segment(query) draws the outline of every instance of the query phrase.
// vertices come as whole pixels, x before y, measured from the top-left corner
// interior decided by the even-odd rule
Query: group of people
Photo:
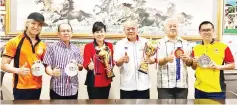
[[[176,19],[172,18],[166,20],[164,25],[165,29],[165,37],[158,40],[158,47],[155,55],[145,59],[144,56],[144,48],[148,40],[138,35],[138,24],[132,20],[125,21],[123,25],[126,37],[118,41],[113,48],[113,44],[105,40],[106,34],[106,25],[101,22],[96,22],[93,24],[92,31],[94,37],[93,41],[85,45],[83,56],[80,53],[80,49],[75,45],[70,43],[73,33],[73,29],[70,24],[64,23],[59,25],[57,35],[59,39],[57,42],[47,45],[41,41],[39,35],[42,29],[42,27],[47,25],[44,21],[44,16],[36,12],[29,14],[26,22],[24,32],[13,38],[7,42],[2,56],[1,69],[6,72],[13,73],[13,95],[15,100],[28,99],[39,99],[42,86],[42,76],[34,76],[31,69],[34,62],[40,60],[45,67],[45,71],[48,75],[52,76],[50,82],[50,99],[78,99],[78,75],[68,76],[65,70],[72,60],[75,61],[78,71],[87,70],[87,74],[85,84],[87,88],[89,99],[108,99],[111,86],[112,78],[108,78],[108,72],[111,73],[115,65],[120,69],[120,99],[150,99],[150,94],[151,82],[149,78],[149,73],[144,73],[139,71],[143,59],[147,64],[152,64],[156,63],[158,65],[157,78],[157,83],[158,99],[187,99],[188,91],[188,72],[187,68],[190,67],[194,70],[196,79],[195,84],[195,98],[226,99],[223,70],[231,70],[235,68],[233,56],[228,46],[225,44],[214,40],[214,26],[211,22],[207,21],[202,22],[199,27],[199,33],[203,42],[192,49],[187,41],[178,36],[178,23]],[[109,52],[107,65],[98,53],[98,51],[104,49]],[[205,68],[199,62],[202,55],[209,57],[211,61]],[[14,67],[10,64],[13,59],[14,63]]]

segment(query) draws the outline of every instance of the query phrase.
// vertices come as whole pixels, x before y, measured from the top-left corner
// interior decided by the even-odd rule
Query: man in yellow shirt
[[[226,97],[226,92],[225,94],[226,89],[226,85],[224,82],[224,74],[223,70],[232,70],[235,68],[234,59],[232,54],[231,51],[227,45],[221,42],[218,42],[213,39],[214,35],[214,26],[211,22],[207,21],[203,21],[199,26],[199,33],[202,38],[202,42],[201,44],[194,47],[191,56],[193,57],[192,68],[197,71],[195,71],[196,80],[195,83],[195,98],[197,99],[202,98],[221,99],[225,99]],[[207,62],[203,65],[196,62]],[[201,58],[206,58],[205,57],[209,59],[203,59]]]

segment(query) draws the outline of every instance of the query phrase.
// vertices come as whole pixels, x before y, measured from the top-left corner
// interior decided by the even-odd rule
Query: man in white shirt
[[[158,41],[158,48],[159,46],[158,53],[159,66],[157,75],[158,95],[158,99],[177,99],[175,98],[187,99],[188,91],[188,76],[187,65],[189,66],[191,61],[188,56],[191,51],[191,49],[188,45],[188,41],[184,40],[178,36],[178,21],[173,18],[169,18],[171,19],[167,19],[164,25],[165,25],[165,32],[166,36]],[[178,52],[183,51],[183,55],[181,52],[180,56]]]
[[[114,54],[114,59],[116,63],[117,66],[120,67],[120,71],[121,75],[120,80],[120,99],[149,99],[150,97],[149,90],[151,86],[151,85],[148,73],[146,74],[139,71],[140,66],[143,59],[143,51],[145,44],[147,41],[147,39],[138,36],[138,32],[137,23],[134,21],[129,20],[124,23],[124,29],[126,36],[126,38],[124,38],[116,43]],[[146,61],[151,64],[155,62],[155,59],[152,57],[146,60]]]

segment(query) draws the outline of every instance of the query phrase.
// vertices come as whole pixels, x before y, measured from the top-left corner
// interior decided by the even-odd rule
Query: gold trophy
[[[145,44],[144,51],[144,55],[143,56],[147,59],[148,59],[156,53],[157,49],[157,42],[152,40],[150,40]],[[147,74],[148,68],[148,63],[144,61],[142,61],[140,67],[141,68],[137,71],[139,71],[143,73]]]
[[[110,58],[111,53],[108,47],[106,46],[101,47],[103,48],[98,48],[97,46],[96,50],[96,54],[99,56],[99,60],[103,62],[106,68],[106,73],[108,78],[112,78],[115,77],[114,72],[113,74],[112,67],[109,71],[108,69],[109,65],[111,67],[113,66],[109,64],[109,61],[111,60],[111,62],[110,63],[112,64],[112,59],[111,59]]]

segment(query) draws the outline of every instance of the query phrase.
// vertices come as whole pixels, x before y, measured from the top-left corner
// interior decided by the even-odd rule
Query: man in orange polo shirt
[[[38,60],[42,61],[46,48],[46,45],[40,40],[39,35],[42,29],[42,26],[46,26],[47,25],[44,21],[44,17],[43,15],[36,12],[34,12],[29,15],[26,22],[25,27],[24,33],[20,34],[17,36],[9,40],[6,44],[1,63],[1,69],[9,73],[13,73],[13,92],[14,98],[15,100],[34,99],[39,99],[40,97],[41,90],[42,84],[42,76],[36,76],[32,74],[32,70],[30,68],[32,67],[33,63],[33,62]],[[10,63],[14,58],[14,67],[10,65]]]

